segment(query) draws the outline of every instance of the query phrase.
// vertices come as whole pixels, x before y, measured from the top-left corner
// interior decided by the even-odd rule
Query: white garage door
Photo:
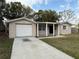
[[[16,25],[16,35],[17,37],[22,36],[32,36],[32,25]]]

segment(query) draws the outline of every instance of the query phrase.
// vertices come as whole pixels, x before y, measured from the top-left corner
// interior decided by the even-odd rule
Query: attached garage
[[[36,36],[36,23],[32,20],[34,19],[30,19],[24,17],[20,18],[11,20],[8,21],[9,25],[9,38],[22,37],[32,36]]]

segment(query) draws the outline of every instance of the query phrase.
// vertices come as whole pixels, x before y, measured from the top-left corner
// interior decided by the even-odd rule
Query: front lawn
[[[1,36],[0,34],[0,59],[10,59],[12,47],[13,41],[13,39],[9,39],[9,38],[5,36]]]
[[[79,59],[79,34],[74,34],[70,35],[66,35],[66,37],[60,38],[54,38],[44,39],[40,39],[43,41],[47,43],[52,46],[53,46],[62,51],[70,55],[71,56],[75,57],[75,59]]]

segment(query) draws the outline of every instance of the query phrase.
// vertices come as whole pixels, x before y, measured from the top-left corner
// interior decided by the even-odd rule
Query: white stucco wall
[[[68,24],[60,24],[59,27],[59,33],[62,34],[71,34],[71,26]],[[66,26],[66,29],[63,29],[63,26]]]

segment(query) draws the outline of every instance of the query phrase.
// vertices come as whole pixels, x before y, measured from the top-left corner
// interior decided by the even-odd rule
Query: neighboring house
[[[32,19],[28,19],[28,18],[23,17],[21,18],[10,20],[8,20],[7,23],[9,23],[9,38],[21,37],[30,36],[40,37],[41,36],[54,36],[62,34],[71,34],[71,29],[70,24],[66,24],[62,23],[62,24],[55,22],[36,22]],[[62,29],[62,27],[63,27],[63,28]]]

